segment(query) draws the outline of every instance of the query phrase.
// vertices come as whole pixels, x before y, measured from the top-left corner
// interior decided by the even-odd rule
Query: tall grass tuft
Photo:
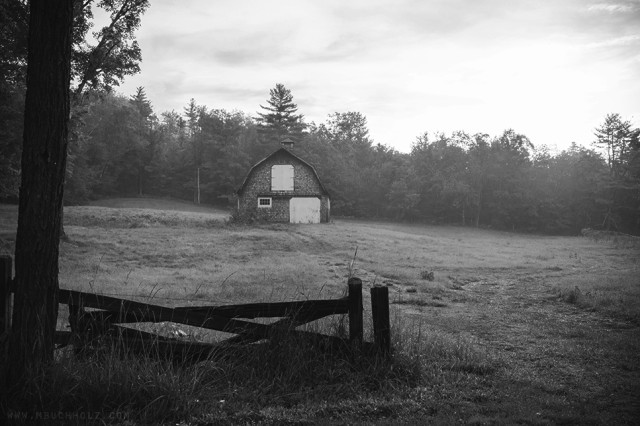
[[[594,275],[579,280],[573,279],[568,279],[563,284],[555,286],[555,292],[560,299],[583,309],[598,311],[613,316],[640,323],[640,289],[637,269],[631,269],[612,272],[606,276]]]
[[[496,367],[495,361],[484,351],[480,347],[474,340],[469,337],[453,335],[437,330],[428,330],[423,322],[418,320],[410,322],[405,319],[396,319],[392,327],[392,336],[394,352],[394,361],[396,368],[401,367],[407,369],[403,377],[411,379],[411,383],[417,384],[424,382],[432,383],[441,381],[445,377],[460,373],[464,374],[485,375],[493,373]]]
[[[101,418],[106,419],[114,412],[134,423],[152,424],[199,419],[234,419],[240,421],[245,414],[273,407],[293,407],[318,404],[339,404],[371,395],[385,395],[407,392],[415,387],[442,383],[460,376],[489,374],[494,370],[491,361],[470,340],[430,331],[419,324],[396,319],[393,326],[393,352],[390,359],[346,344],[336,347],[297,335],[283,333],[265,341],[239,346],[222,348],[209,359],[195,364],[175,363],[131,355],[118,344],[106,345],[84,356],[77,356],[70,349],[62,352],[46,377],[32,378],[30,384],[14,395],[9,407],[15,410],[58,412],[83,412],[102,413]],[[337,318],[330,326],[337,331],[345,325]]]
[[[186,418],[194,406],[194,396],[207,391],[211,385],[203,375],[204,371],[196,366],[180,365],[176,366],[168,362],[126,355],[118,348],[107,347],[89,357],[76,357],[72,351],[67,351],[59,357],[46,376],[31,377],[28,384],[12,396],[11,406],[13,410],[31,413],[91,413],[93,419],[130,420],[137,423],[154,424],[177,418]]]

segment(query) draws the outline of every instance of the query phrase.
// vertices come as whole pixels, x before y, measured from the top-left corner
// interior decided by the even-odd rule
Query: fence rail
[[[284,332],[314,339],[322,339],[335,343],[346,343],[337,337],[296,330],[301,325],[332,315],[349,314],[349,343],[359,346],[363,344],[363,318],[362,281],[358,278],[349,278],[348,283],[348,294],[344,298],[285,302],[239,304],[220,306],[168,307],[109,296],[64,289],[58,291],[59,303],[68,305],[71,332],[57,331],[54,337],[56,344],[65,345],[71,343],[78,345],[97,336],[115,337],[132,349],[153,345],[157,352],[173,356],[179,354],[197,359],[210,356],[215,348],[212,344],[182,341],[130,328],[122,325],[143,322],[170,322],[229,333],[237,335],[217,344],[231,345],[265,339]],[[388,291],[387,287],[375,287],[371,289],[374,334],[374,345],[385,354],[390,354]],[[12,258],[3,255],[0,259],[0,343],[4,351],[6,347],[5,343],[11,330],[11,297],[14,290],[11,270]],[[257,318],[281,318],[269,324],[250,321]]]

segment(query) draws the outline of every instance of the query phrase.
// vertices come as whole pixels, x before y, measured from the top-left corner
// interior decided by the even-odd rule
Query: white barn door
[[[320,199],[313,197],[295,197],[290,199],[290,223],[320,223]]]

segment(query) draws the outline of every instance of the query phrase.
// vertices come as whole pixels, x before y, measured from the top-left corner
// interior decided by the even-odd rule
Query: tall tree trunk
[[[12,331],[9,343],[9,384],[17,385],[27,374],[40,374],[53,359],[53,339],[57,316],[58,266],[59,240],[70,106],[69,101],[70,69],[73,0],[31,0],[28,45],[27,87],[25,105],[21,180],[18,225],[15,255],[15,293]]]

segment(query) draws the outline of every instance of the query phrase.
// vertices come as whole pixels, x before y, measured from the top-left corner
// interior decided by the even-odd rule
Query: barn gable
[[[330,208],[329,194],[321,182],[314,168],[308,163],[285,148],[281,148],[256,164],[251,168],[237,192],[238,200],[238,210],[241,217],[252,218],[275,222],[310,223],[329,222]]]

